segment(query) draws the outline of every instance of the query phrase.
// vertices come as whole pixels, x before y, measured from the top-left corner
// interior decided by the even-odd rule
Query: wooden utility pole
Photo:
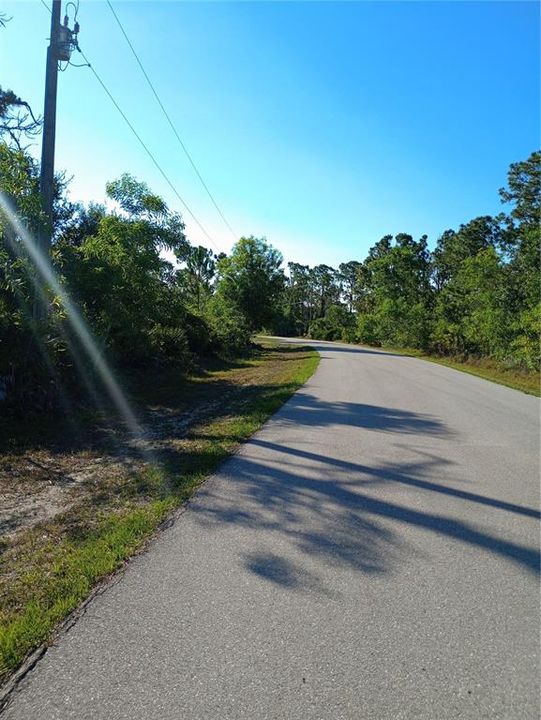
[[[40,249],[47,255],[50,250],[52,226],[55,139],[56,125],[57,85],[58,76],[59,44],[61,25],[61,0],[53,0],[52,5],[50,42],[47,53],[44,112],[42,143],[40,186],[40,192],[42,200],[42,208],[45,215],[45,221],[40,230]]]
[[[52,0],[50,42],[47,52],[45,90],[40,178],[40,191],[43,219],[39,224],[38,231],[38,249],[43,256],[43,260],[47,261],[50,252],[53,222],[53,203],[54,165],[58,69],[61,8],[61,0]],[[34,319],[41,320],[47,315],[47,307],[37,292],[33,304],[33,311]]]

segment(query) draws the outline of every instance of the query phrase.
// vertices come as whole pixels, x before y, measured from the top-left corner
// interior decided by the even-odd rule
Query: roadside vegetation
[[[432,355],[417,349],[401,349],[385,348],[390,351],[418,358],[439,364],[483,378],[525,393],[541,397],[541,383],[539,373],[512,365],[508,366],[504,363],[488,358],[477,358],[473,357],[466,359],[459,357]]]
[[[260,426],[314,371],[319,359],[314,351],[300,347],[266,346],[236,360],[210,362],[195,374],[183,377],[174,371],[155,375],[152,388],[140,383],[141,377],[131,377],[131,402],[148,432],[134,445],[128,432],[119,427],[113,412],[77,417],[59,425],[55,433],[44,432],[44,423],[37,420],[23,432],[9,434],[2,422],[0,473],[0,491],[11,511],[3,514],[4,531],[1,547],[0,574],[0,680],[18,666],[30,650],[47,640],[56,626],[89,595],[94,585],[118,568],[143,545],[162,522],[192,494],[210,472]]]
[[[253,332],[300,336],[414,350],[455,363],[471,366],[532,388],[540,368],[540,265],[541,151],[509,167],[507,186],[499,191],[505,211],[495,217],[481,216],[442,233],[431,252],[426,235],[417,240],[407,233],[384,236],[371,247],[366,258],[344,262],[336,269],[326,265],[311,266],[292,262],[284,269],[282,255],[263,238],[241,237],[228,255],[189,243],[182,218],[145,184],[127,173],[106,185],[106,204],[75,205],[69,199],[66,180],[60,174],[56,180],[51,267],[57,286],[52,285],[37,270],[29,248],[43,223],[38,188],[39,166],[23,146],[40,125],[30,120],[25,104],[10,90],[0,95],[0,186],[3,208],[0,213],[0,398],[3,412],[25,416],[30,412],[62,412],[82,396],[93,397],[100,372],[81,338],[80,324],[84,325],[99,356],[109,364],[115,376],[135,370],[171,368],[187,374],[207,357],[235,357],[249,349]],[[74,319],[73,307],[77,308],[81,322]]]
[[[476,218],[455,229],[445,230],[437,240],[433,251],[429,250],[426,235],[417,240],[408,234],[387,235],[373,245],[363,261],[354,260],[341,264],[338,269],[323,265],[312,267],[291,262],[284,303],[284,331],[326,340],[335,340],[409,351],[539,395],[541,308],[540,298],[541,184],[541,152],[534,152],[527,160],[511,164],[507,187],[499,191],[506,210],[496,217],[486,216]]]

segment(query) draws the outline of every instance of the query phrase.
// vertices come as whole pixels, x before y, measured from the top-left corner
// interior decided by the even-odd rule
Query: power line
[[[136,130],[111,93],[97,72],[88,60],[83,51],[78,49],[93,74],[108,96],[132,132],[152,161],[175,195],[184,206],[190,215],[204,234],[219,252],[220,251],[213,239],[195,215],[186,202],[178,192],[170,179],[158,162],[155,157]]]
[[[107,0],[107,4],[111,11],[146,80],[173,132],[177,140],[213,204],[225,224],[236,239],[237,235],[226,218],[204,180],[191,155],[178,133],[156,90],[145,69],[123,26],[110,1],[111,0]]]
[[[88,59],[83,51],[79,47],[77,48],[91,71],[103,89],[134,135],[164,179],[175,195],[187,211],[197,225],[218,252],[221,252],[211,236],[179,193],[168,176],[162,168],[151,151],[141,137],[101,78]],[[52,12],[44,0],[40,0],[48,12]]]

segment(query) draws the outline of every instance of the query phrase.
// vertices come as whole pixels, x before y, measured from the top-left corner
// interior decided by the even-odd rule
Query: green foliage
[[[140,182],[130,175],[125,172],[119,179],[106,183],[106,192],[109,198],[116,201],[120,206],[130,217],[139,218],[145,216],[150,218],[157,217],[163,217],[167,212],[167,207],[162,198],[151,193],[146,183]]]
[[[182,218],[169,210],[163,200],[127,173],[107,186],[107,195],[118,204],[119,212],[108,212],[103,205],[77,206],[65,202],[62,180],[56,183],[55,223],[51,262],[58,278],[79,309],[99,347],[117,367],[175,365],[186,372],[200,356],[210,353],[231,355],[249,347],[255,312],[245,299],[230,291],[217,294],[212,283],[217,265],[211,252],[202,247],[192,248],[186,240]],[[0,402],[22,412],[54,408],[61,402],[69,385],[77,394],[82,391],[81,377],[87,382],[92,371],[66,320],[66,311],[60,299],[53,296],[48,288],[39,288],[47,296],[48,314],[44,321],[36,322],[32,319],[36,272],[7,213],[0,212],[2,240],[0,247]],[[0,188],[32,236],[42,221],[38,187],[38,166],[23,150],[0,143]],[[258,266],[268,272],[267,294],[261,294],[261,302],[271,301],[280,289],[280,255],[259,240],[254,244],[267,262]],[[261,273],[242,273],[239,252],[233,255],[232,265],[249,291],[261,283]],[[177,269],[165,259],[163,250],[171,251],[185,266]]]
[[[208,315],[212,336],[213,349],[220,355],[229,356],[241,353],[249,347],[252,333],[251,323],[235,304],[230,303],[218,292],[210,301],[208,309]]]
[[[283,312],[292,335],[304,335],[308,330],[309,323],[312,318],[312,309],[310,305],[310,267],[291,262],[288,265],[289,275],[286,281],[284,304]]]
[[[198,245],[197,247],[189,247],[187,251],[182,258],[185,263],[185,267],[178,272],[177,279],[179,285],[183,288],[186,300],[189,306],[194,308],[198,312],[202,312],[206,306],[212,294],[212,282],[216,273],[216,261],[211,250]]]
[[[430,310],[433,300],[433,292],[430,282],[430,259],[425,235],[417,242],[409,235],[402,233],[393,238],[387,235],[371,249],[363,267],[358,269],[357,306],[359,313],[358,334],[361,342],[397,346],[424,347],[430,334],[431,320]]]
[[[357,327],[357,336],[360,343],[378,347],[382,344],[379,339],[380,335],[378,328],[377,318],[372,314],[365,313],[360,313],[358,316]]]
[[[50,320],[45,324],[32,319],[33,302],[37,292],[34,280],[35,272],[31,262],[10,221],[10,211],[15,212],[28,228],[34,230],[43,222],[38,191],[38,167],[31,157],[19,148],[0,142],[0,194],[7,207],[0,206],[0,393],[4,406],[50,410],[59,404],[58,389],[62,381],[69,381],[66,359],[66,343],[59,328],[63,318],[62,309],[55,298],[46,290],[41,290],[50,307]],[[62,190],[62,182],[56,182],[55,216],[61,222],[58,193]]]
[[[500,194],[502,202],[514,204],[510,214],[511,218],[522,225],[538,225],[541,220],[541,151],[535,151],[524,161],[511,164],[508,174],[508,188],[500,188]]]
[[[183,310],[178,290],[166,280],[173,267],[160,257],[155,225],[148,220],[128,219],[113,215],[104,217],[99,221],[96,233],[85,238],[81,244],[73,246],[60,240],[54,251],[54,257],[70,292],[79,304],[86,318],[103,344],[118,358],[129,363],[139,363],[160,358],[159,347],[171,348],[171,342],[161,345],[155,338],[167,336],[164,329],[172,323],[175,328],[179,323],[178,313]],[[168,333],[171,339],[180,335]]]
[[[283,271],[281,267],[283,259],[281,254],[264,240],[252,236],[241,238],[235,245],[230,256],[221,258],[218,263],[219,282],[217,292],[223,303],[234,308],[245,320],[252,330],[258,330],[266,325],[272,325],[276,314],[276,307],[283,291],[285,280]]]
[[[339,280],[343,296],[349,311],[352,312],[355,306],[357,298],[357,290],[362,264],[357,261],[350,261],[339,265]]]
[[[518,369],[538,370],[540,361],[540,329],[541,230],[540,226],[541,192],[541,152],[535,152],[525,161],[511,165],[508,177],[509,188],[500,190],[502,200],[512,206],[508,215],[477,217],[455,230],[446,230],[438,240],[433,253],[428,252],[426,236],[416,241],[409,235],[385,236],[370,249],[364,262],[351,261],[340,265],[339,272],[325,266],[310,267],[290,262],[283,306],[292,333],[307,333],[313,338],[353,340],[378,346],[404,347],[451,356],[487,358]],[[350,315],[346,311],[353,309],[356,328],[352,331]]]
[[[342,291],[342,283],[352,282],[351,274],[348,275],[348,281],[344,281],[344,275],[327,265],[318,265],[312,268],[295,263],[289,263],[289,280],[286,284],[285,296],[283,304],[293,333],[307,334],[314,320],[324,317],[328,309],[335,304],[339,304]]]
[[[456,274],[440,292],[436,306],[437,324],[433,334],[433,342],[440,352],[454,354],[483,355],[495,358],[508,343],[509,314],[506,308],[505,279],[505,269],[494,248],[490,247],[463,261]]]
[[[170,365],[185,371],[206,354],[234,355],[248,349],[252,332],[263,328],[278,334],[310,335],[315,338],[410,348],[442,354],[490,358],[528,370],[539,368],[540,296],[540,206],[541,152],[535,152],[526,160],[510,166],[507,188],[499,192],[509,207],[508,215],[478,217],[441,235],[432,254],[428,251],[426,235],[415,241],[410,234],[387,235],[373,245],[363,263],[357,260],[342,263],[338,270],[323,264],[312,267],[289,262],[287,277],[282,269],[282,255],[262,238],[241,237],[229,255],[214,256],[206,247],[189,245],[182,218],[146,185],[127,173],[106,185],[107,197],[116,204],[114,212],[99,204],[75,205],[67,201],[63,176],[55,178],[52,267],[77,305],[103,353],[119,368],[126,366],[152,367]],[[36,286],[36,272],[7,213],[0,209],[0,402],[8,402],[22,410],[52,408],[76,381],[76,369],[85,360],[71,332],[62,301],[49,288]],[[0,190],[32,236],[44,222],[39,195],[39,166],[7,132],[9,142],[0,142]],[[45,321],[32,320],[36,293],[42,294],[49,311]],[[0,105],[0,119],[13,110],[4,92],[5,107]]]
[[[310,325],[309,330],[309,336],[316,339],[331,340],[341,340],[347,342],[354,342],[356,338],[356,322],[355,315],[343,305],[331,305],[327,311],[324,317],[315,319]]]
[[[15,207],[22,221],[32,227],[36,227],[41,215],[39,195],[39,177],[37,163],[26,153],[19,149],[12,149],[5,142],[0,142],[0,190]],[[6,218],[0,214],[3,234],[8,230]]]
[[[534,306],[521,312],[518,318],[513,325],[513,338],[511,342],[511,357],[515,360],[518,365],[533,371],[538,370],[541,364],[541,301]]]
[[[489,216],[479,217],[460,227],[458,231],[446,230],[438,240],[436,248],[433,254],[433,261],[434,281],[437,288],[442,289],[454,276],[459,270],[462,263],[468,259],[489,248],[497,249],[504,243],[504,232],[500,222],[496,219]]]

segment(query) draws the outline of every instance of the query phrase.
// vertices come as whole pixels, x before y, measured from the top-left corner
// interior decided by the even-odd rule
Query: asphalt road
[[[122,580],[91,602],[81,620],[52,647],[20,686],[5,714],[6,720],[128,719],[289,720],[499,718],[539,718],[539,402],[536,398],[421,360],[317,342],[323,360],[314,376],[203,488],[178,521],[129,566]]]

